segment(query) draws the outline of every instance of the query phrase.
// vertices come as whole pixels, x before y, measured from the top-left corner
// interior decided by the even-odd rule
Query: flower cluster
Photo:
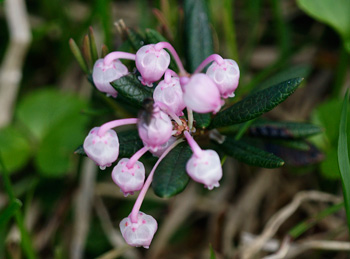
[[[97,89],[115,98],[118,93],[109,83],[127,74],[127,68],[121,63],[120,59],[134,60],[137,68],[141,75],[139,79],[145,87],[152,87],[154,82],[158,82],[153,93],[153,101],[148,102],[146,111],[140,112],[139,118],[130,118],[111,121],[91,130],[85,140],[83,145],[85,152],[102,170],[110,166],[118,159],[119,151],[119,141],[116,133],[112,128],[136,123],[140,137],[145,145],[130,158],[122,158],[112,170],[112,179],[118,185],[125,196],[141,191],[129,216],[121,221],[120,226],[121,232],[126,242],[132,246],[141,246],[148,248],[157,229],[157,222],[153,217],[140,212],[141,204],[152,181],[155,170],[164,157],[177,145],[186,139],[193,152],[186,166],[187,173],[195,181],[201,183],[210,190],[219,186],[219,182],[222,177],[222,170],[219,155],[213,150],[202,150],[191,135],[196,131],[193,121],[193,111],[199,113],[216,113],[220,110],[225,98],[233,97],[239,81],[239,69],[235,60],[225,59],[215,53],[202,62],[192,75],[186,72],[179,57],[173,47],[167,42],[160,43],[143,46],[134,54],[122,52],[111,52],[103,59],[96,60],[93,70],[93,80]],[[159,158],[145,181],[145,169],[139,158],[148,151]],[[170,56],[166,49],[171,53],[176,62],[179,69],[178,74],[168,68],[170,63]],[[212,62],[205,74],[200,72]],[[187,111],[187,118],[183,117],[185,107]]]

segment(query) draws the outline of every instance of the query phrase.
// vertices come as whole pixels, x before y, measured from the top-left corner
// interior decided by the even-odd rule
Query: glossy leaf
[[[350,14],[350,1],[346,0],[338,0],[334,1],[330,0],[297,0],[297,3],[300,8],[313,18],[330,26],[338,32],[342,37],[349,53],[350,53]]]
[[[139,33],[134,30],[130,28],[125,28],[125,32],[127,36],[128,40],[134,49],[136,51],[144,45],[145,41],[145,40]]]
[[[196,122],[195,127],[197,128],[204,129],[210,125],[211,119],[211,115],[210,113],[202,114],[196,113],[194,112],[193,114],[195,122]]]
[[[185,31],[187,51],[187,60],[189,72],[193,72],[198,66],[202,61],[210,55],[214,53],[213,47],[212,32],[210,27],[207,8],[205,0],[184,0],[185,22]]]
[[[263,90],[255,93],[249,96],[235,104],[223,111],[218,113],[213,119],[210,128],[216,128],[244,122],[256,118],[265,113],[271,110],[275,107],[282,102],[294,92],[303,80],[302,78],[295,78],[283,82]]]
[[[142,107],[143,102],[145,98],[152,97],[153,89],[149,88],[146,86],[142,85],[142,84],[135,74],[129,74],[127,75],[122,77],[110,83],[118,92],[118,94],[123,96],[125,100],[126,100],[130,103],[135,105],[139,107]]]
[[[249,129],[249,134],[252,136],[268,138],[281,139],[293,139],[306,138],[311,136],[322,132],[323,130],[322,128],[316,125],[308,123],[294,122],[265,121],[261,120],[262,121],[257,121],[252,124]]]
[[[220,148],[228,155],[233,157],[240,161],[249,165],[267,168],[275,168],[283,166],[284,161],[280,158],[271,153],[269,153],[263,150],[253,146],[242,140],[236,141],[230,137],[226,137],[226,139],[223,144],[219,144]]]
[[[348,227],[350,232],[350,164],[348,151],[347,132],[347,128],[348,108],[349,96],[347,91],[345,96],[342,109],[339,129],[338,150],[338,162],[341,175],[344,199],[344,203],[346,211]]]
[[[186,164],[192,153],[191,149],[188,144],[184,142],[175,147],[160,163],[155,172],[152,184],[153,189],[156,195],[160,197],[166,198],[171,197],[183,191],[187,184],[189,180],[186,170]]]
[[[119,153],[119,157],[121,158],[126,157],[130,157],[140,149],[144,146],[142,141],[139,136],[137,130],[130,130],[128,131],[119,132],[118,134],[119,142],[120,142]]]

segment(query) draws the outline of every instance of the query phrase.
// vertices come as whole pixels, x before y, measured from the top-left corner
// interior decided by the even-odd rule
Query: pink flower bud
[[[217,62],[213,62],[213,63],[207,70],[206,74],[214,81],[218,88],[223,98],[234,97],[234,92],[236,89],[238,85],[239,81],[240,73],[238,65],[234,60],[228,59],[224,59],[222,63],[218,64]]]
[[[182,116],[183,114],[182,110],[185,108],[185,104],[183,100],[183,93],[180,85],[179,78],[173,77],[169,78],[169,82],[165,82],[165,80],[160,81],[154,91],[153,96],[154,101],[163,103],[173,110],[174,113],[179,116]]]
[[[139,212],[137,216],[137,223],[132,223],[130,216],[123,219],[120,223],[120,228],[122,235],[126,242],[128,244],[132,246],[137,247],[143,246],[143,247],[148,249],[150,245],[154,235],[157,230],[157,221],[153,217],[142,212]]]
[[[108,130],[103,136],[99,136],[97,133],[100,127],[94,127],[89,133],[84,142],[83,147],[85,152],[89,158],[93,160],[96,164],[100,166],[101,170],[103,170],[107,167],[111,166],[112,163],[117,160],[119,153],[119,142],[117,134],[114,130]]]
[[[112,172],[112,179],[120,188],[126,198],[129,194],[133,195],[135,191],[140,191],[144,183],[145,177],[145,169],[143,163],[136,161],[132,167],[128,168],[127,164],[130,159],[126,158],[122,158],[114,168]]]
[[[188,161],[186,165],[186,169],[189,176],[195,181],[204,184],[204,187],[211,190],[215,187],[219,187],[219,181],[222,177],[222,169],[220,159],[217,153],[213,150],[202,150],[199,157],[194,154],[192,156]]]
[[[156,151],[162,145],[167,142],[172,135],[172,130],[173,126],[170,119],[168,115],[160,110],[159,107],[155,107],[153,111],[152,117],[148,125],[144,119],[140,118],[138,125],[138,129],[139,135],[145,145],[149,147],[152,151]]]
[[[188,81],[188,82],[183,85],[183,90],[184,102],[188,108],[198,113],[206,113],[210,112],[217,113],[220,109],[224,102],[220,99],[220,93],[217,87],[213,81],[206,75],[202,73],[194,74]]]
[[[95,63],[92,75],[94,83],[97,89],[102,92],[106,93],[114,98],[117,97],[117,91],[111,86],[110,82],[114,81],[127,74],[128,70],[126,66],[122,64],[120,60],[115,60],[109,65],[105,65],[104,63],[104,59],[98,59]]]
[[[137,51],[136,56],[135,62],[137,68],[141,74],[142,78],[141,82],[145,85],[152,86],[152,83],[159,80],[163,75],[168,67],[170,63],[170,56],[164,49],[156,50],[154,44],[150,44],[142,47]]]

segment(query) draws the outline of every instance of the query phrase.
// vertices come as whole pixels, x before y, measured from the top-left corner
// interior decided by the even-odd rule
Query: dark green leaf
[[[16,199],[14,199],[0,214],[0,230],[5,226],[8,221],[12,218],[18,209],[20,209],[22,205],[22,203],[20,200]]]
[[[341,175],[342,184],[343,188],[344,202],[346,211],[348,227],[350,232],[350,165],[348,152],[347,131],[347,126],[348,108],[349,95],[347,91],[344,99],[341,116],[340,124],[339,128],[338,151],[338,162]]]
[[[90,25],[89,30],[89,36],[91,51],[92,59],[95,64],[95,61],[99,58],[98,55],[97,49],[96,42],[93,29]]]
[[[127,157],[131,157],[133,154],[144,146],[142,141],[139,136],[137,130],[127,130],[129,131],[125,131],[118,133],[119,142],[120,142],[119,152],[119,156],[120,158]]]
[[[249,96],[225,110],[218,113],[213,119],[210,128],[216,128],[244,122],[256,118],[265,113],[271,110],[275,107],[282,102],[294,92],[303,80],[302,78],[294,78],[255,93]]]
[[[160,197],[167,198],[175,195],[183,191],[189,181],[189,177],[186,172],[186,164],[192,153],[191,149],[188,144],[184,142],[175,147],[160,163],[155,172],[152,184],[153,189],[156,195]]]
[[[209,244],[210,252],[210,259],[216,259],[215,251],[214,250],[211,244]]]
[[[136,51],[144,45],[145,41],[145,40],[139,33],[134,30],[130,28],[125,28],[125,30],[127,37],[129,41],[132,46]]]
[[[293,139],[306,138],[311,136],[322,132],[323,130],[322,128],[316,125],[308,123],[295,122],[291,122],[267,121],[262,120],[254,122],[250,127],[249,130],[249,135],[254,136],[267,138],[288,139]]]
[[[280,158],[271,153],[269,153],[256,147],[250,145],[244,141],[241,140],[237,141],[227,136],[224,143],[219,145],[222,150],[228,155],[233,157],[240,161],[250,165],[255,166],[267,168],[275,168],[283,166],[284,161]]]
[[[209,22],[207,6],[205,0],[186,0],[184,1],[186,44],[188,53],[187,54],[187,61],[189,69],[189,72],[193,72],[203,60],[213,53],[213,46],[212,33]]]
[[[142,107],[143,102],[145,98],[152,97],[152,90],[154,89],[149,88],[146,86],[142,85],[142,84],[135,74],[129,74],[127,75],[122,77],[110,83],[117,90],[119,95],[121,95],[130,103],[135,105],[139,107]]]
[[[211,121],[211,113],[203,114],[196,113],[194,112],[193,114],[196,125],[195,123],[196,128],[204,129],[204,128],[208,127]]]
[[[69,41],[69,45],[71,50],[79,65],[83,71],[87,74],[89,73],[86,62],[85,61],[79,48],[76,43],[73,39],[70,39]]]

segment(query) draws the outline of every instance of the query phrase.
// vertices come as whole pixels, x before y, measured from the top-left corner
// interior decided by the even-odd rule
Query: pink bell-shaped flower
[[[98,90],[107,94],[113,97],[117,97],[117,91],[111,86],[110,82],[114,81],[127,74],[128,74],[128,70],[126,66],[122,64],[120,60],[117,59],[113,61],[109,66],[104,63],[104,59],[98,59],[95,63],[94,67],[93,68],[92,78],[95,85]]]
[[[156,49],[154,44],[150,44],[142,47],[137,51],[135,60],[136,66],[142,77],[141,80],[142,84],[149,86],[152,86],[152,83],[159,80],[164,74],[168,67],[170,63],[170,55],[163,49]]]
[[[182,110],[186,107],[183,98],[183,93],[180,85],[179,78],[175,77],[172,77],[167,80],[163,80],[159,82],[153,93],[153,98],[155,102],[159,102],[163,103],[173,110],[174,113],[178,116],[182,116],[183,114]]]
[[[188,108],[198,113],[208,113],[210,112],[217,113],[220,109],[224,102],[220,99],[220,93],[217,87],[213,81],[206,75],[202,73],[198,73],[200,74],[195,74],[186,82],[182,86],[183,92],[184,102]]]
[[[214,82],[217,86],[223,98],[234,97],[234,92],[238,85],[239,81],[240,73],[238,65],[234,60],[229,59],[225,59],[220,62],[220,64],[214,61],[212,65],[208,68],[206,73]]]
[[[114,168],[112,172],[112,178],[115,183],[119,186],[125,197],[126,197],[130,194],[134,194],[135,191],[140,191],[144,183],[145,177],[145,170],[144,165],[140,161],[136,161],[129,169],[128,164],[130,159],[126,158],[122,158]]]
[[[98,131],[100,127],[94,127],[89,133],[84,142],[83,147],[85,152],[89,158],[93,160],[96,164],[100,166],[101,170],[103,170],[107,167],[111,166],[112,163],[117,160],[119,153],[119,140],[117,135],[114,130],[110,130],[106,131],[103,136],[98,136]]]
[[[219,181],[222,177],[222,169],[220,159],[217,153],[213,150],[202,150],[202,152],[199,156],[193,155],[188,161],[186,165],[186,169],[189,176],[195,181],[204,184],[205,188],[211,190],[215,187],[219,187]]]
[[[138,131],[139,135],[143,142],[145,146],[149,147],[151,151],[157,151],[160,146],[164,144],[169,140],[172,135],[172,130],[173,126],[170,119],[168,115],[159,109],[159,107],[154,107],[153,113],[151,118],[148,124],[144,118],[140,118],[138,124]]]
[[[148,249],[150,245],[154,235],[158,228],[157,222],[153,217],[142,212],[138,212],[137,217],[137,222],[135,223],[132,222],[130,216],[123,219],[120,223],[120,228],[122,235],[126,242],[128,244],[132,246],[137,247],[143,246],[143,247]]]

